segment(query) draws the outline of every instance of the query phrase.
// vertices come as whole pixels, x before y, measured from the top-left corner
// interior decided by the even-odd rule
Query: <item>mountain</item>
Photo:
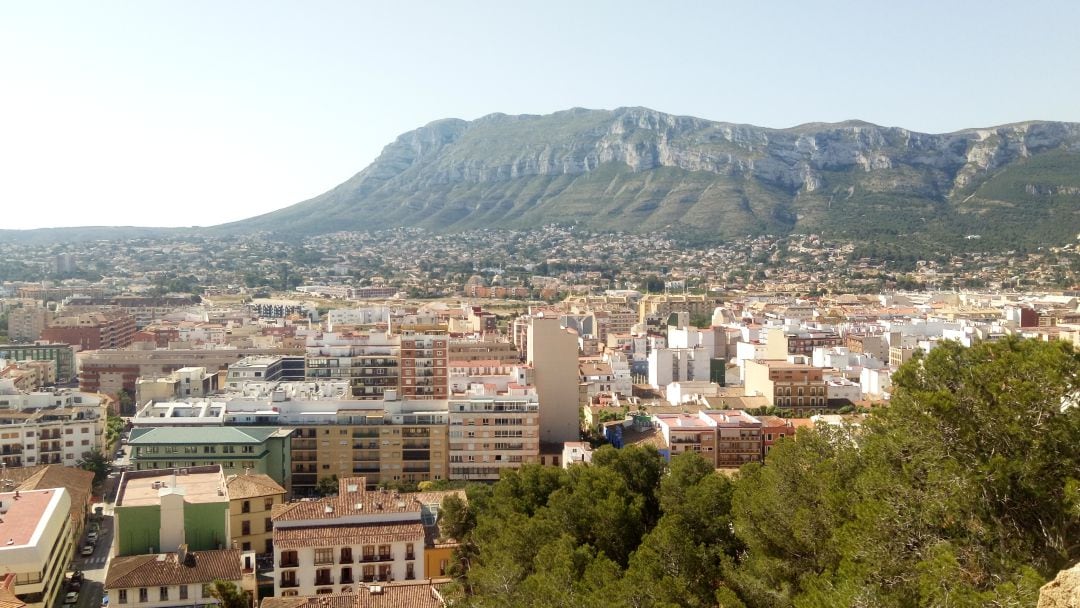
[[[1036,121],[942,134],[928,134],[856,121],[808,124],[786,129],[772,129],[671,115],[644,108],[620,108],[613,111],[574,109],[541,116],[492,114],[473,121],[442,119],[400,136],[369,166],[329,192],[284,209],[218,228],[227,231],[263,230],[304,234],[408,226],[447,230],[489,227],[527,228],[555,222],[605,230],[665,230],[723,238],[762,233],[818,232],[843,238],[958,242],[968,235],[980,235],[982,246],[1069,242],[1080,232],[1080,124]]]

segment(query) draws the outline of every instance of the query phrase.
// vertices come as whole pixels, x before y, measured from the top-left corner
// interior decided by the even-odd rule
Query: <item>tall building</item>
[[[6,492],[0,493],[0,538],[5,539],[0,545],[0,575],[14,574],[14,595],[29,608],[50,608],[56,604],[57,596],[63,591],[63,577],[73,553],[73,536],[70,531],[70,495],[62,489]]]
[[[450,478],[457,480],[498,480],[502,471],[539,461],[541,411],[536,391],[530,387],[512,388],[506,391],[485,390],[484,385],[477,385],[469,392],[455,393],[449,402],[449,444]]]
[[[534,316],[529,319],[526,341],[528,346],[526,360],[534,369],[534,382],[540,405],[540,441],[555,444],[579,440],[578,361],[578,344],[576,336],[561,327],[557,316]]]
[[[11,310],[8,314],[8,337],[15,342],[31,342],[39,340],[42,332],[48,325],[53,316],[51,312],[41,306],[25,306]]]
[[[401,396],[406,399],[446,399],[449,391],[448,366],[449,356],[449,338],[447,332],[418,332],[410,330],[403,330],[400,337]]]
[[[356,399],[381,399],[386,390],[395,390],[399,387],[400,373],[400,338],[380,331],[371,331],[360,333],[327,333],[309,338],[306,350],[306,379],[315,381],[332,380],[345,380],[349,382],[351,396]]]

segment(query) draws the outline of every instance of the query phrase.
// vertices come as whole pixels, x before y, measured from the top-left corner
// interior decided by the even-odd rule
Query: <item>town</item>
[[[600,235],[552,225],[536,232],[482,231],[440,236],[414,229],[329,235],[290,245],[250,239],[173,239],[13,247],[0,250],[5,281],[0,286],[0,533],[4,607],[170,606],[215,603],[283,608],[322,605],[320,597],[378,599],[380,606],[445,606],[459,540],[440,524],[448,500],[460,506],[470,485],[492,483],[522,466],[587,467],[597,449],[647,447],[667,460],[692,451],[720,474],[732,475],[747,463],[761,463],[779,442],[795,440],[800,428],[859,426],[874,409],[888,406],[897,369],[949,341],[968,346],[1010,338],[1080,343],[1080,293],[1073,291],[1080,262],[1073,246],[1010,254],[952,253],[932,259],[880,258],[866,246],[830,243],[817,236],[757,237],[731,244],[694,247],[654,235]]]

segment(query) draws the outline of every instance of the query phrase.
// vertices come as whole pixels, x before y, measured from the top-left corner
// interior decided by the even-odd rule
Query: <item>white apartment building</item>
[[[445,496],[459,492],[428,492],[405,494],[383,490],[367,491],[364,477],[340,478],[338,495],[317,500],[295,502],[275,508],[273,519],[273,537],[275,572],[275,596],[310,596],[320,594],[354,593],[365,583],[424,579],[429,575],[425,570],[425,530],[436,525],[438,508]]]
[[[654,349],[649,355],[649,370],[648,377],[650,385],[656,388],[662,388],[673,382],[704,380],[709,380],[710,366],[710,357],[706,348],[699,346],[694,348],[662,348]]]
[[[59,464],[74,466],[87,452],[103,450],[108,398],[97,393],[87,393],[63,389],[54,391],[26,392],[15,391],[11,380],[0,379],[0,461],[7,466],[25,466],[45,464]]]
[[[58,594],[63,593],[63,577],[73,552],[73,536],[70,532],[71,520],[69,516],[70,496],[63,488],[55,489],[0,493],[0,536],[4,541],[0,546],[0,578],[12,573],[15,578],[13,592],[29,608],[46,608],[55,605]]]

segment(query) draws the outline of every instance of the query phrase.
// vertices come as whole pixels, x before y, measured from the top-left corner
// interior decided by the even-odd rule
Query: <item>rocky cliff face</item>
[[[438,227],[521,226],[552,221],[574,221],[601,228],[654,228],[682,224],[743,232],[819,229],[838,219],[865,211],[876,218],[882,204],[916,209],[918,217],[947,212],[949,206],[968,205],[950,211],[982,213],[980,189],[1003,171],[1043,155],[1057,153],[1080,169],[1080,124],[1032,122],[944,134],[926,134],[854,121],[835,124],[810,124],[788,129],[770,129],[670,115],[643,108],[623,108],[612,111],[571,110],[544,116],[491,115],[474,121],[440,120],[403,135],[388,146],[374,163],[334,190],[300,205],[240,224],[265,229],[286,221],[293,230],[320,231],[330,227],[361,229],[413,223]],[[1035,172],[1021,190],[1021,198],[1077,197],[1080,181]]]

